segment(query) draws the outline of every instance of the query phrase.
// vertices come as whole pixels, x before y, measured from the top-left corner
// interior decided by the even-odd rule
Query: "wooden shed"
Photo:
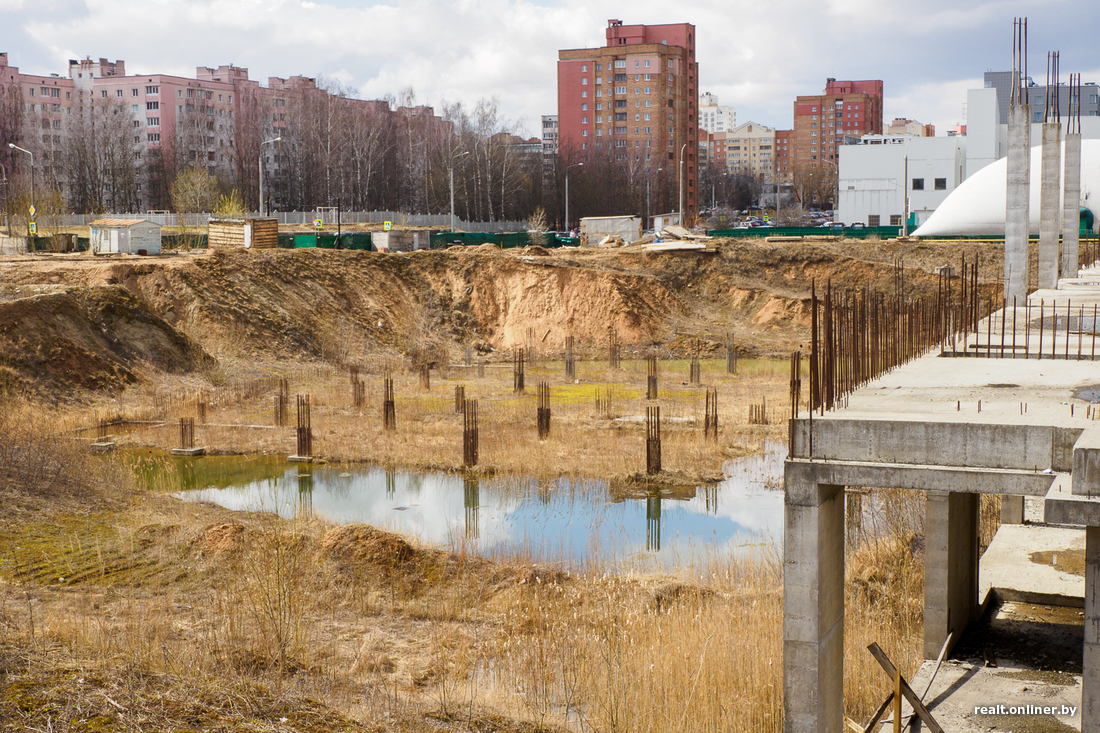
[[[270,248],[278,248],[278,220],[274,218],[254,218],[248,219],[210,220],[208,227],[208,248],[223,248],[227,247],[251,249]]]
[[[145,219],[100,219],[90,224],[90,249],[93,254],[127,253],[132,254],[161,254],[161,226]]]

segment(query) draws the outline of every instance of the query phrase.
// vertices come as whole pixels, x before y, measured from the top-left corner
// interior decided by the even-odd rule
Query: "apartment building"
[[[883,129],[883,84],[882,80],[844,81],[828,78],[824,92],[817,95],[798,96],[794,102],[793,147],[794,154],[791,168],[825,169],[834,171],[839,157],[837,149],[840,145],[854,143],[865,134],[881,134]]]
[[[692,24],[647,25],[625,25],[619,20],[608,20],[604,47],[558,51],[558,94],[559,150],[571,160],[585,161],[608,155],[632,179],[639,180],[661,169],[677,171],[682,165],[685,216],[697,211],[698,66],[695,59],[695,28]]]
[[[542,115],[541,120],[542,124],[541,135],[543,147],[542,152],[547,155],[556,155],[558,151],[559,125],[557,115]]]
[[[722,173],[750,175],[762,181],[770,182],[775,180],[776,162],[775,139],[776,131],[772,128],[749,121],[727,132],[708,133],[700,130],[699,152],[701,165],[712,163],[718,166]]]
[[[775,130],[775,157],[776,177],[781,182],[791,182],[793,175],[794,150],[793,145],[793,130]]]
[[[736,113],[733,107],[719,105],[716,95],[705,93],[699,99],[699,127],[710,133],[723,132],[733,130],[736,126]]]
[[[1009,104],[1014,73],[1010,71],[984,72],[984,89],[996,89],[998,124],[1007,124]],[[1028,95],[1028,101],[1031,107],[1033,122],[1042,122],[1045,110],[1048,93],[1053,94],[1047,86],[1036,84],[1031,77],[1025,77]],[[1100,116],[1100,85],[1090,81],[1081,84],[1080,113],[1082,117]],[[1069,109],[1069,86],[1063,83],[1056,87],[1057,108],[1061,117],[1066,119]]]
[[[935,126],[930,124],[925,125],[917,121],[904,118],[895,118],[890,124],[886,126],[884,134],[888,136],[907,135],[919,137],[935,137]]]

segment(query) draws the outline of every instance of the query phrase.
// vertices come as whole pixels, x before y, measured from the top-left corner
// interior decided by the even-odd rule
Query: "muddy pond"
[[[619,489],[603,481],[560,478],[549,482],[513,477],[470,479],[454,473],[389,470],[377,467],[288,464],[276,458],[228,456],[170,459],[176,470],[160,476],[170,482],[166,487],[185,500],[210,502],[234,510],[277,512],[282,518],[317,516],[338,523],[366,523],[407,535],[441,549],[465,548],[484,556],[502,558],[517,556],[568,567],[610,571],[667,569],[701,564],[729,555],[750,552],[775,556],[782,539],[783,515],[782,472],[786,446],[768,442],[762,452],[726,463],[724,480],[715,485],[669,488],[654,493],[639,489]]]

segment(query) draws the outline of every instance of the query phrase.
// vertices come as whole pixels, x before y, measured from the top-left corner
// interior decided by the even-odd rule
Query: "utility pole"
[[[258,156],[259,199],[259,204],[258,209],[261,217],[265,216],[263,168],[263,156],[262,149],[264,145],[273,144],[281,139],[281,136],[270,140],[262,141],[260,145],[260,152]]]

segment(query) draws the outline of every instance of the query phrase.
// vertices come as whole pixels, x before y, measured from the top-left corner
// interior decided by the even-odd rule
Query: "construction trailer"
[[[100,219],[90,224],[90,249],[93,254],[161,254],[161,226],[145,219]]]
[[[211,220],[208,225],[208,248],[237,248],[254,249],[275,248],[279,247],[278,236],[278,220],[274,218],[252,218],[248,219],[239,219]]]
[[[580,236],[581,246],[597,246],[606,236],[618,236],[624,243],[628,244],[641,238],[642,217],[626,216],[612,216],[610,217],[586,217],[581,219],[581,232]]]

